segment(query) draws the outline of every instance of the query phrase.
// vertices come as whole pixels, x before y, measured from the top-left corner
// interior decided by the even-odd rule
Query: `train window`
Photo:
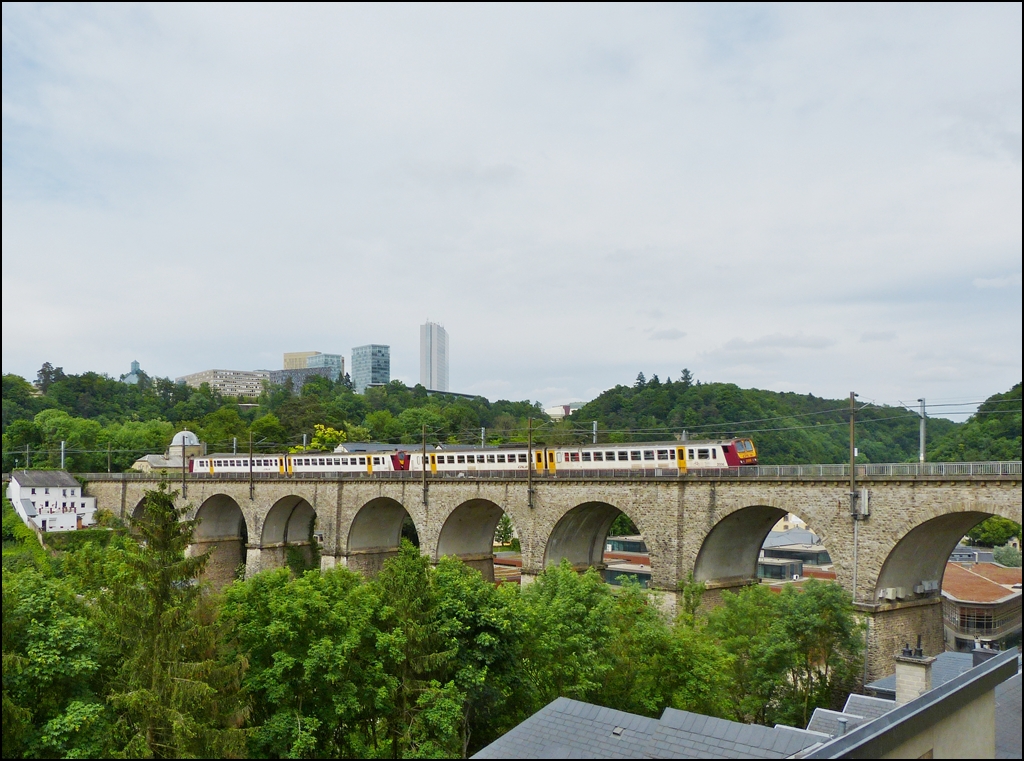
[[[318,458],[316,465],[321,465],[321,466],[325,464],[325,462],[324,458]]]
[[[637,450],[635,450],[630,452],[630,459],[636,461],[641,459],[641,452]]]
[[[461,464],[465,463],[466,459],[464,455],[458,455],[457,458],[457,462]]]
[[[506,462],[506,458],[504,454],[498,454],[497,457],[497,462],[501,463],[505,463]]]
[[[675,450],[669,450],[669,459],[671,460],[675,459],[676,454]]]
[[[644,460],[655,460],[655,454],[653,450],[644,450],[643,455]]]
[[[572,452],[571,454],[570,452],[570,460],[574,462],[579,462],[580,460],[580,453],[576,452]]]
[[[363,465],[367,464],[366,463],[366,457],[359,457],[358,460],[359,460],[358,464]]]
[[[689,459],[693,460],[695,456],[694,449],[689,449],[688,451],[688,455]]]
[[[717,450],[713,448],[711,451],[711,455],[712,459],[717,459]]]
[[[592,453],[593,457],[593,461],[597,462],[599,461],[603,461],[603,453],[601,452],[594,452]]]
[[[448,455],[447,458],[447,463],[451,464],[455,464],[455,456],[453,455]]]
[[[710,454],[708,449],[697,449],[697,459],[702,460],[706,460],[710,459]]]
[[[582,461],[586,462],[590,462],[591,460],[591,453],[589,452],[583,452],[582,455]]]
[[[528,457],[526,453],[520,453],[518,456],[518,461],[522,463],[527,463],[528,461]]]
[[[492,455],[487,455],[487,462],[492,463],[496,462],[495,461],[495,455],[491,454]]]
[[[664,461],[669,459],[667,450],[657,450],[657,459],[660,461]]]
[[[628,461],[629,457],[628,451],[624,450],[620,450],[618,453],[618,461]]]

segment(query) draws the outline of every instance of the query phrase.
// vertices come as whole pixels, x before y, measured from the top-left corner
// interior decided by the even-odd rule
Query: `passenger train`
[[[405,471],[423,473],[424,467],[432,474],[474,475],[506,471],[526,471],[531,467],[529,450],[523,446],[508,445],[491,448],[449,446],[428,450],[425,465],[423,453],[405,451],[397,445],[347,443],[332,452],[305,452],[293,454],[254,454],[251,459],[245,454],[214,454],[193,458],[188,465],[191,473],[276,473],[286,475],[330,473],[368,474]],[[722,469],[757,464],[757,453],[751,439],[736,438],[720,440],[687,441],[569,446],[539,446],[533,449],[533,469],[539,475],[581,472],[594,475],[616,471],[655,471],[654,475],[677,475],[692,470]]]

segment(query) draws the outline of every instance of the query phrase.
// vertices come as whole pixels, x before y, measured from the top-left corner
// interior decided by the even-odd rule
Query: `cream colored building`
[[[184,383],[193,388],[198,388],[204,383],[209,384],[210,388],[225,396],[234,396],[257,397],[262,393],[264,381],[268,381],[270,377],[270,372],[265,370],[247,371],[212,369],[180,377],[175,380],[180,383]]]
[[[283,369],[287,370],[304,369],[309,366],[307,363],[309,358],[321,354],[317,351],[301,351],[299,352],[285,352],[283,355]]]
[[[164,471],[181,471],[184,458],[187,468],[187,460],[206,454],[206,446],[192,431],[184,430],[175,434],[170,445],[164,455],[147,455],[140,458],[134,463],[132,469],[146,473]]]

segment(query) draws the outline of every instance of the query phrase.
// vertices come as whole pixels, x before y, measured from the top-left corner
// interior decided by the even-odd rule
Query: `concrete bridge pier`
[[[924,654],[929,657],[945,651],[943,615],[943,606],[941,596],[882,605],[857,604],[856,609],[863,615],[867,625],[865,658],[867,662],[867,682],[887,676],[893,672],[893,657],[908,643],[914,647],[920,634]]]

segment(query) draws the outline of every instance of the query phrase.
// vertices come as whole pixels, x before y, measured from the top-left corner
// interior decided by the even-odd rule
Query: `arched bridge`
[[[196,535],[197,549],[215,548],[207,573],[215,584],[227,583],[243,564],[247,574],[285,564],[289,553],[309,553],[313,535],[319,540],[322,568],[341,564],[371,575],[398,549],[404,520],[411,519],[423,551],[434,559],[455,554],[493,579],[493,534],[503,512],[509,516],[521,541],[524,584],[546,567],[566,559],[578,567],[601,566],[607,530],[620,511],[632,518],[649,547],[653,589],[665,591],[666,606],[673,607],[675,590],[690,574],[707,584],[711,604],[720,590],[753,583],[760,548],[772,526],[788,512],[798,516],[820,537],[834,564],[837,580],[849,591],[869,621],[868,643],[871,676],[884,674],[895,650],[921,633],[928,653],[944,648],[940,588],[948,556],[967,530],[994,514],[1022,522],[1021,463],[909,464],[858,466],[857,487],[866,491],[867,515],[852,518],[848,466],[763,466],[735,471],[630,479],[588,478],[445,478],[423,483],[415,478],[231,476],[166,476],[200,522]],[[134,474],[90,474],[81,476],[98,505],[126,518],[160,478]]]

